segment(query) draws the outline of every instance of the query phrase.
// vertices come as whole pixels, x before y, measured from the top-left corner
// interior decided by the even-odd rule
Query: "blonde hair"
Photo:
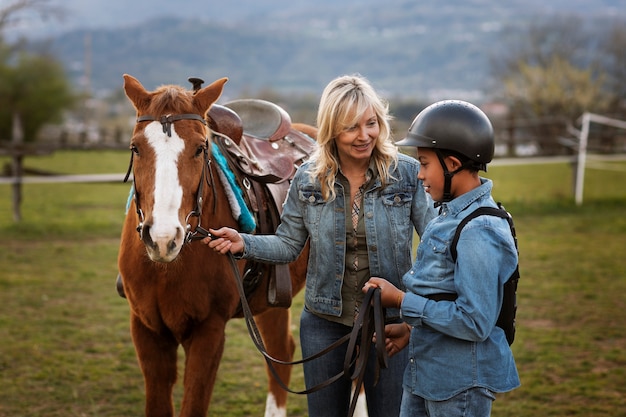
[[[320,182],[322,195],[325,200],[335,199],[334,183],[339,169],[339,161],[336,149],[335,140],[341,132],[350,126],[355,125],[369,108],[373,109],[378,120],[380,132],[375,144],[372,156],[378,170],[383,187],[392,179],[391,170],[397,163],[398,151],[391,138],[391,131],[389,123],[388,103],[378,95],[366,78],[357,74],[341,76],[331,81],[324,90],[321,97],[317,117],[317,138],[318,146],[312,158],[313,164],[310,174]]]

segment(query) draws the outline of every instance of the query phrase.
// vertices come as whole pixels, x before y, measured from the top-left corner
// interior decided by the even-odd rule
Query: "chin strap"
[[[449,171],[445,162],[443,153],[438,149],[434,149],[437,156],[443,169],[444,173],[444,185],[443,198],[441,201],[435,202],[435,208],[439,207],[443,203],[451,201],[453,197],[451,194],[451,185],[452,177],[459,172],[473,165],[473,161],[469,160],[463,162],[459,168],[452,172]]]

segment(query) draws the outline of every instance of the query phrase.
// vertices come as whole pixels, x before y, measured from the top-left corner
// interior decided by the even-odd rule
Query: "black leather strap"
[[[376,337],[376,346],[379,368],[386,368],[388,364],[388,357],[384,342],[384,313],[381,302],[380,289],[372,288],[367,292],[351,333],[341,338],[321,351],[315,354],[297,361],[284,361],[271,357],[266,350],[263,341],[244,293],[243,284],[234,256],[228,252],[229,259],[235,275],[237,287],[240,294],[242,308],[249,333],[256,348],[264,357],[270,371],[280,386],[286,391],[296,394],[308,394],[327,387],[344,376],[356,381],[356,389],[352,397],[349,417],[353,415],[365,372],[367,361],[371,347],[374,331],[383,337]],[[283,382],[275,369],[274,364],[287,365],[301,364],[320,357],[342,345],[348,341],[348,347],[345,358],[343,371],[315,386],[305,390],[299,391],[292,390]],[[354,366],[354,371],[350,374],[350,369]]]

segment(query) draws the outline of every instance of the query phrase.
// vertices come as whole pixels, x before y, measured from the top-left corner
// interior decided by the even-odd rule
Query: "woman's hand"
[[[381,302],[383,307],[394,308],[400,309],[405,293],[397,288],[388,281],[382,278],[372,277],[365,284],[362,290],[365,294],[371,288],[380,288],[381,292]]]
[[[227,254],[229,251],[233,254],[243,253],[244,247],[244,242],[240,234],[234,229],[226,227],[223,227],[219,229],[208,229],[212,236],[202,239],[202,242],[221,254]]]

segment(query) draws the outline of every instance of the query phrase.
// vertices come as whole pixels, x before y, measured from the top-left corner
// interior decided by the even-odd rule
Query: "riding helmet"
[[[494,153],[494,136],[492,124],[488,118],[478,107],[468,102],[457,100],[443,100],[435,103],[422,110],[416,117],[412,123],[405,138],[395,143],[399,146],[410,146],[430,148],[453,151],[462,155],[477,163],[480,169],[486,170],[486,164],[492,160]]]

